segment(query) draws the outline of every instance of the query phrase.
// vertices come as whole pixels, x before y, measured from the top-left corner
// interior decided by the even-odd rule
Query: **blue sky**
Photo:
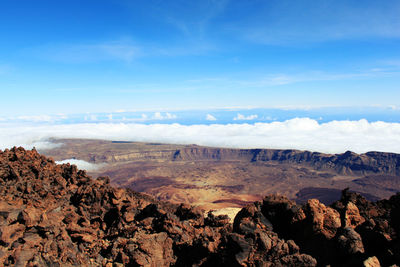
[[[18,1],[6,0],[0,2],[0,68],[1,116],[64,114],[129,110],[211,109],[229,107],[304,107],[361,106],[400,107],[400,1],[343,1],[339,0],[301,1],[216,0],[184,1],[130,1],[126,0],[66,1]]]

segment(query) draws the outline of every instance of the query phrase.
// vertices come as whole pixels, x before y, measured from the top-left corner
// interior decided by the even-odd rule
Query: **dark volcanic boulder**
[[[377,261],[384,265],[400,264],[399,224],[400,220],[400,194],[393,196],[388,200],[373,202],[367,200],[358,194],[343,190],[341,199],[330,206],[326,206],[315,199],[308,200],[306,204],[300,206],[282,196],[266,196],[262,203],[255,203],[253,207],[249,207],[245,209],[261,211],[261,215],[253,216],[253,222],[258,222],[260,217],[267,222],[266,226],[276,232],[280,238],[291,239],[298,245],[301,253],[306,253],[316,258],[319,265],[344,266],[363,266],[364,261],[373,262]],[[244,224],[236,224],[238,230],[249,229],[242,226],[253,225],[248,221]],[[234,221],[238,220],[239,213]]]
[[[255,264],[255,266],[262,266],[263,263],[267,262],[273,266],[316,266],[316,260],[311,256],[299,253],[299,248],[293,240],[286,241],[278,237],[276,233],[272,231],[273,229],[272,223],[262,214],[261,203],[257,203],[244,208],[239,212],[235,218],[233,228],[233,233],[229,235],[225,242],[228,249],[228,253],[235,256],[230,259],[235,264],[246,266]]]

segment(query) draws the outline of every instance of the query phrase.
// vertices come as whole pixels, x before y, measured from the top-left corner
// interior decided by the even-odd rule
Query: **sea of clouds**
[[[359,153],[370,151],[380,151],[400,153],[400,123],[386,122],[370,122],[366,120],[350,121],[345,120],[339,121],[321,122],[308,118],[295,118],[290,120],[264,123],[214,124],[208,125],[198,124],[194,125],[168,124],[113,123],[48,124],[22,124],[4,123],[0,124],[0,149],[9,148],[15,146],[22,146],[26,148],[48,149],[58,145],[51,142],[51,138],[81,138],[130,141],[157,142],[184,144],[195,144],[208,146],[242,148],[262,148],[295,149],[315,151],[330,153],[342,153],[349,150]]]

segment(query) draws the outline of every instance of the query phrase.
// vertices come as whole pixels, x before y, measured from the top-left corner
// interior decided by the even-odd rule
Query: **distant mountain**
[[[198,160],[242,160],[250,162],[260,162],[277,161],[283,163],[292,163],[307,164],[318,170],[334,170],[337,174],[352,175],[362,175],[379,173],[380,174],[400,175],[400,154],[380,152],[370,152],[363,154],[359,154],[349,151],[342,154],[326,154],[315,152],[292,150],[260,149],[231,149],[213,148],[189,147],[182,149],[178,149],[173,153],[172,160],[181,160],[185,161]]]

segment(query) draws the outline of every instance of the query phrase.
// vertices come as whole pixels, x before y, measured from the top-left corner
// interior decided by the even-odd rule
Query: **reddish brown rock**
[[[345,209],[345,219],[344,217],[345,222],[345,226],[348,227],[356,228],[356,227],[365,222],[365,219],[360,215],[359,210],[356,205],[351,202],[348,202]]]
[[[164,232],[152,234],[146,234],[142,232],[138,232],[134,237],[128,241],[127,246],[128,254],[131,258],[130,263],[132,264],[136,264],[140,266],[170,266],[176,262],[176,257],[173,256],[173,243],[172,239],[168,237],[167,233]]]
[[[0,230],[0,242],[5,245],[9,245],[13,243],[13,241],[14,241],[23,236],[25,228],[25,226],[21,224],[17,223],[16,224],[6,225],[1,227]]]
[[[307,202],[305,207],[306,213],[312,222],[313,233],[319,233],[323,235],[328,239],[333,238],[336,234],[337,230],[341,225],[340,215],[339,212],[329,207],[327,207],[316,199],[312,199]]]
[[[400,193],[389,199],[374,203],[366,200],[359,195],[344,191],[341,199],[329,208],[316,200],[310,200],[302,207],[282,196],[271,195],[241,210],[231,225],[226,215],[214,216],[211,212],[204,218],[202,210],[185,205],[173,205],[127,189],[118,189],[111,187],[106,177],[92,179],[73,165],[56,165],[53,161],[38,154],[35,150],[27,151],[21,148],[14,148],[0,153],[0,266],[9,266],[172,266],[313,266],[320,265],[343,266],[355,266],[374,262],[373,255],[384,267],[400,263],[400,243],[398,238],[400,231]]]
[[[373,256],[374,257],[370,257],[363,262],[363,265],[366,267],[379,267],[381,266],[379,260],[378,261],[377,257]]]

